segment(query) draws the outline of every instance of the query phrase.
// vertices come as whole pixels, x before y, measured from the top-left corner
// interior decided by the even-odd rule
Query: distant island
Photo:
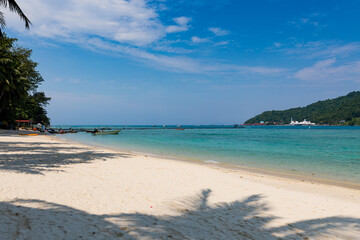
[[[360,125],[360,91],[354,91],[346,95],[334,99],[330,99],[316,102],[305,107],[292,108],[287,110],[279,111],[274,110],[272,111],[266,111],[246,121],[244,124],[255,124],[278,125],[290,124],[291,118],[301,121],[306,119],[319,125],[345,125],[349,126]]]

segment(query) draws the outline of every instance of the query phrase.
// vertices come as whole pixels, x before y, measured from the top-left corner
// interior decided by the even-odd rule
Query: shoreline
[[[228,170],[251,173],[258,175],[263,175],[297,181],[305,182],[313,184],[315,183],[347,188],[353,189],[360,190],[360,183],[351,182],[321,177],[315,177],[309,174],[302,174],[299,172],[294,172],[283,170],[277,170],[261,168],[255,168],[228,163],[213,163],[205,161],[198,159],[193,159],[185,158],[156,154],[151,153],[120,148],[114,147],[107,147],[100,144],[92,144],[74,140],[63,138],[57,135],[46,135],[66,142],[103,149],[114,151],[121,153],[125,153],[146,156],[168,160],[184,162],[205,166],[213,168],[217,168],[220,170]]]
[[[310,182],[303,182],[298,180],[225,168],[204,163],[202,164],[123,152],[66,141],[50,135],[22,136],[14,132],[7,133],[0,131],[0,239],[112,239],[122,237],[126,239],[292,239],[348,239],[357,240],[360,232],[360,190]]]

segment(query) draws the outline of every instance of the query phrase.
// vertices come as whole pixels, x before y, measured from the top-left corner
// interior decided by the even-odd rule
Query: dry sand
[[[284,178],[185,162],[115,151],[66,142],[49,136],[20,136],[14,131],[0,131],[0,239],[190,239],[360,239],[360,190]]]

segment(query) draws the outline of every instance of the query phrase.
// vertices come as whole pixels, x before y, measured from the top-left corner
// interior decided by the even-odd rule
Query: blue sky
[[[360,89],[360,1],[355,0],[341,1],[324,0],[310,1],[266,0],[259,1],[223,0],[127,0],[66,0],[62,1],[48,0],[17,0],[33,24],[30,31],[25,30],[23,24],[16,15],[6,12],[7,26],[6,32],[9,36],[18,38],[21,45],[33,49],[33,59],[39,63],[39,70],[45,80],[41,88],[52,100],[47,109],[53,124],[226,124],[241,123],[249,118],[266,110],[279,110],[306,105],[318,100],[333,98]]]

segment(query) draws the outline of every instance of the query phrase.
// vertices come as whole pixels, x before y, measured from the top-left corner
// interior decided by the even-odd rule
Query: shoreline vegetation
[[[46,96],[44,92],[38,91],[38,87],[44,80],[41,75],[36,69],[38,64],[31,59],[32,50],[21,47],[16,44],[17,39],[13,38],[8,38],[4,33],[0,38],[0,93],[0,128],[15,129],[18,125],[17,120],[28,121],[35,124],[39,123],[45,125],[50,124],[50,120],[47,116],[46,106],[49,102],[50,98]]]
[[[357,239],[360,233],[360,205],[360,190],[261,174],[235,169],[220,168],[212,165],[170,160],[148,155],[120,152],[98,147],[93,147],[62,140],[49,135],[23,136],[17,131],[0,130],[0,209],[2,216],[0,223],[0,234],[5,240],[13,237],[34,239],[45,238],[111,238],[122,237],[126,239],[186,239],[242,239],[325,239]]]
[[[259,124],[266,125],[288,125],[293,117],[296,120],[301,121],[305,119],[309,120],[317,125],[349,126],[360,126],[360,91],[354,91],[344,96],[317,102],[304,107],[293,108],[291,109],[279,111],[266,111],[244,122],[245,125],[255,125]]]

